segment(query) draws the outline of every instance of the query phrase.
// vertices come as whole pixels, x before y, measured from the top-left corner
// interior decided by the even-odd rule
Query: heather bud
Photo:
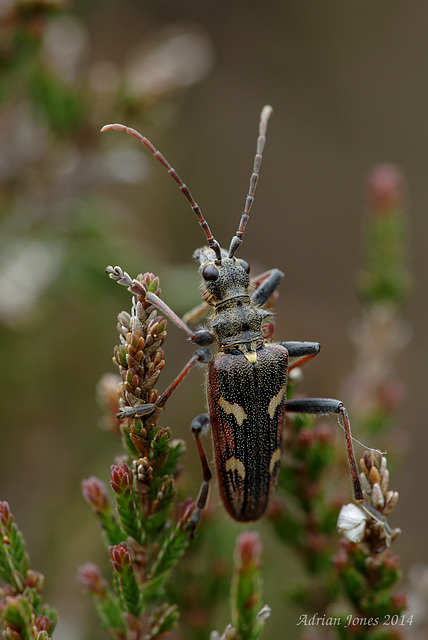
[[[81,484],[83,497],[90,506],[98,513],[104,514],[109,512],[110,508],[107,490],[105,483],[100,480],[95,476],[91,476],[90,478],[83,480]]]
[[[123,573],[127,571],[131,568],[132,562],[130,551],[126,543],[122,542],[118,545],[113,545],[109,547],[109,551],[110,555],[111,563],[114,569],[119,573]]]
[[[104,579],[98,566],[92,563],[87,563],[79,568],[78,575],[79,580],[90,592],[102,598],[104,597],[108,589],[107,581]]]

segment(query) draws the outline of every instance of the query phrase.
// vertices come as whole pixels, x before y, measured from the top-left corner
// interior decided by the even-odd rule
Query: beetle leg
[[[363,495],[353,448],[350,424],[346,409],[340,401],[335,399],[312,398],[286,400],[285,409],[288,412],[314,414],[321,414],[338,413],[342,415],[347,448],[347,452],[353,486],[354,499],[359,502],[363,500]]]
[[[386,517],[371,505],[365,501],[361,501],[359,504],[362,510],[371,517],[375,521],[382,525],[385,538],[385,547],[378,550],[380,552],[386,548],[390,547],[393,539],[394,533],[388,523]]]
[[[118,266],[114,267],[108,266],[106,270],[110,278],[116,281],[123,286],[126,286],[130,292],[138,296],[141,296],[169,319],[187,335],[188,339],[200,346],[206,346],[214,342],[214,335],[208,330],[202,330],[194,331],[160,298],[154,292],[149,291],[137,280],[132,278]]]
[[[187,324],[191,323],[193,324],[199,321],[206,316],[210,309],[210,304],[203,302],[187,312],[182,316],[182,321]]]
[[[343,424],[340,423],[343,428],[345,434],[348,460],[349,464],[353,487],[354,500],[359,503],[363,510],[374,520],[382,524],[384,530],[386,546],[390,546],[392,534],[385,517],[377,510],[365,501],[359,475],[352,442],[352,437],[350,423],[347,411],[342,402],[336,399],[318,398],[299,398],[285,401],[285,412],[313,414],[325,414],[336,413],[342,416]]]
[[[177,388],[180,383],[187,375],[194,366],[198,363],[206,364],[211,360],[212,354],[210,350],[206,348],[202,348],[195,351],[195,352],[186,365],[180,373],[166,390],[159,397],[155,403],[156,407],[164,407],[172,392]]]
[[[155,403],[149,404],[141,404],[134,407],[125,407],[116,415],[120,419],[147,415],[159,409],[163,408],[171,395],[175,390],[183,379],[184,379],[197,363],[207,364],[211,360],[212,354],[209,349],[205,348],[197,349],[183,369],[168,387],[158,398]]]
[[[208,414],[202,414],[193,419],[191,425],[191,429],[195,439],[202,468],[203,481],[199,493],[197,502],[197,506],[190,519],[189,526],[192,531],[192,533],[199,522],[202,510],[206,507],[208,499],[210,482],[212,478],[212,473],[209,466],[205,452],[200,439],[201,433],[206,433],[210,426],[210,419]]]
[[[182,330],[183,330],[191,341],[201,346],[206,346],[214,341],[214,338],[211,332],[207,330],[202,330],[194,331],[165,303],[155,294],[151,292],[147,292],[145,298],[148,301]]]
[[[295,358],[295,360],[289,364],[288,369],[289,371],[298,366],[300,366],[320,353],[320,344],[315,342],[288,341],[278,343],[287,349],[290,358]]]
[[[258,306],[263,306],[267,303],[278,287],[284,275],[279,269],[275,268],[252,279],[252,283],[256,288],[251,297],[254,304]]]

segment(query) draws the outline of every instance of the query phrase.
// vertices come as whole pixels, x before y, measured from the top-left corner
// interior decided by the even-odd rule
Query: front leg
[[[148,290],[137,280],[132,278],[118,266],[114,267],[108,266],[106,271],[111,279],[115,280],[120,284],[127,287],[129,291],[135,295],[143,297],[148,302],[169,319],[187,335],[189,340],[200,346],[208,346],[214,342],[214,335],[208,330],[202,330],[194,331],[158,296],[154,293]]]
[[[153,292],[148,290],[140,281],[132,278],[118,266],[114,267],[109,266],[106,270],[110,277],[123,286],[126,286],[131,293],[142,298],[156,309],[161,312],[175,324],[184,331],[190,340],[201,347],[205,347],[214,341],[214,336],[210,331],[204,330],[192,331],[184,321],[179,318],[171,308],[167,305]],[[167,401],[173,392],[193,368],[198,363],[208,363],[211,359],[212,355],[208,348],[201,348],[196,350],[183,369],[164,392],[158,398],[155,403],[142,403],[135,406],[124,407],[117,415],[118,419],[147,416],[164,407]]]
[[[145,416],[155,412],[157,410],[163,408],[171,395],[197,363],[207,364],[212,359],[212,354],[210,350],[206,348],[203,348],[196,350],[183,369],[167,388],[158,398],[155,403],[145,403],[137,405],[133,407],[125,407],[116,415],[119,419]]]

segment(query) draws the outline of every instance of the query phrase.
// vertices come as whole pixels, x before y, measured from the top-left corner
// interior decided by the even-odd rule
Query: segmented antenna
[[[145,145],[154,156],[166,169],[179,186],[180,189],[189,202],[194,212],[197,216],[200,224],[206,236],[209,246],[216,254],[218,262],[221,262],[221,249],[219,244],[212,235],[210,228],[203,215],[198,205],[193,198],[188,188],[181,179],[175,170],[166,159],[154,146],[147,138],[134,129],[121,124],[109,124],[102,127],[101,132],[112,130],[122,131],[136,138]]]
[[[262,108],[259,126],[259,135],[257,141],[257,149],[254,161],[253,170],[250,180],[250,184],[245,206],[236,235],[232,239],[229,250],[229,257],[232,258],[242,241],[243,234],[249,218],[249,213],[254,200],[254,195],[259,177],[259,172],[262,159],[262,155],[266,140],[266,134],[268,121],[273,111],[271,106],[267,105]]]

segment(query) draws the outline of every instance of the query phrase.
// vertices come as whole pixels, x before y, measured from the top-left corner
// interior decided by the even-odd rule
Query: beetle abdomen
[[[220,491],[225,508],[234,519],[241,521],[252,521],[261,517],[276,487],[278,479],[286,392],[286,378],[288,359],[287,351],[281,345],[269,344],[256,351],[257,359],[253,364],[242,354],[218,353],[210,363],[208,373],[208,395],[210,416]]]

